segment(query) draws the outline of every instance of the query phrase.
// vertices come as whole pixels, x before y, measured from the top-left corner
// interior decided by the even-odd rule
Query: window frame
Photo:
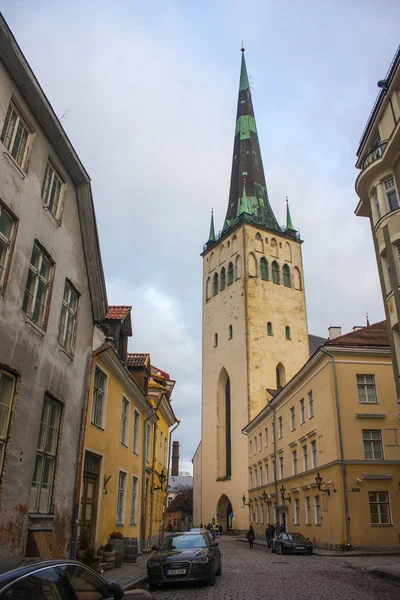
[[[321,513],[321,499],[320,495],[315,495],[314,498],[314,516],[315,526],[321,526],[322,522],[321,521],[322,518]]]
[[[305,509],[306,525],[311,525],[311,497],[309,496],[305,496]]]
[[[225,290],[226,286],[226,271],[225,267],[222,267],[220,274],[220,291],[221,291]]]
[[[286,264],[285,263],[282,269],[282,278],[284,287],[291,288],[292,288],[291,276],[291,272],[290,267]]]
[[[4,120],[2,130],[0,134],[0,140],[6,149],[7,153],[21,170],[25,173],[27,172],[27,157],[30,144],[30,138],[32,131],[24,117],[22,116],[21,112],[17,107],[13,99],[10,99]],[[14,151],[15,141],[20,124],[26,133],[24,144],[23,152],[21,156],[19,149],[15,157],[13,153]],[[8,130],[11,114],[9,115],[10,110],[14,112],[16,116],[11,135],[8,134]],[[9,139],[9,142],[5,142],[6,134]],[[20,154],[20,160],[18,157]]]
[[[260,276],[261,280],[265,281],[269,281],[269,273],[268,262],[266,258],[265,257],[261,257],[259,265],[260,265]]]
[[[270,322],[267,322],[267,335],[269,336],[273,336],[273,329],[272,322],[268,321]]]
[[[290,326],[286,325],[285,328],[285,336],[286,340],[291,341],[291,331]]]
[[[291,428],[291,432],[292,431],[296,430],[296,419],[295,406],[292,406],[290,409]]]
[[[267,448],[268,446],[269,439],[268,432],[268,425],[264,430],[264,447]]]
[[[276,284],[280,285],[280,270],[279,263],[275,260],[274,260],[271,265],[272,281],[275,285]]]
[[[284,458],[282,454],[280,457],[279,455],[279,465],[280,479],[283,479],[284,477]]]
[[[364,449],[364,460],[373,460],[371,461],[383,460],[385,459],[384,450],[383,438],[382,434],[382,430],[372,429],[368,430],[362,429],[362,437]],[[366,457],[367,451],[366,444],[371,444],[371,451],[372,457]],[[366,434],[373,434],[378,433],[380,438],[375,439],[371,435],[370,439],[366,439]],[[375,444],[379,444],[381,456],[377,457],[375,455],[376,451]]]
[[[148,423],[146,423],[146,427],[145,436],[146,436],[145,441],[145,461],[149,463],[151,462],[151,448],[150,450],[151,442],[151,425]]]
[[[278,419],[278,437],[280,440],[283,436],[283,420],[282,416],[279,416]]]
[[[233,261],[230,261],[228,266],[227,275],[227,285],[229,286],[233,284],[234,280],[234,266],[232,262]]]
[[[306,472],[309,470],[308,455],[308,445],[306,444],[302,446],[303,460],[303,471]]]
[[[55,263],[51,256],[43,246],[35,238],[33,245],[28,267],[28,271],[23,298],[22,311],[34,324],[45,332],[47,328],[48,318],[50,307],[55,268]],[[43,315],[40,323],[34,319],[34,315],[36,306],[37,301],[43,308]],[[49,264],[49,277],[47,281],[40,273],[45,258]],[[45,286],[45,300],[43,304],[38,299],[38,291],[40,282]],[[31,263],[35,247],[40,254],[39,265],[37,268]],[[31,272],[33,273],[34,281],[34,293],[32,294],[28,288],[28,284]],[[29,303],[32,306],[28,312]]]
[[[126,497],[126,489],[127,475],[127,471],[123,470],[124,469],[119,469],[118,474],[117,500],[116,509],[116,525],[121,526],[125,524]],[[122,481],[124,482],[124,487],[120,486],[121,479],[121,475],[123,475]],[[121,519],[117,518],[121,515]],[[120,501],[122,497],[122,502]]]
[[[127,448],[129,443],[129,422],[130,402],[128,398],[124,395],[122,395],[121,415],[120,436],[120,444]],[[126,410],[124,412],[124,406]]]
[[[106,415],[107,398],[109,375],[96,363],[95,370],[93,375],[92,396],[92,400],[91,415],[90,420],[91,424],[100,429],[105,431]],[[95,391],[96,389],[102,393],[101,418],[101,424],[97,423],[94,419],[95,412],[97,408],[95,404]],[[103,390],[99,390],[99,388],[96,388],[96,373],[99,372],[104,379],[105,384]]]
[[[378,404],[375,374],[356,374],[356,379],[358,396],[358,400],[359,404],[368,404],[366,405],[374,404]],[[374,396],[374,400],[369,402],[368,397],[368,391],[372,389],[373,390]],[[372,378],[374,383],[368,383],[366,378]],[[365,395],[365,400],[362,400],[361,397],[362,396],[361,389]],[[364,381],[361,381],[361,378],[364,378]]]
[[[0,216],[3,211],[9,218],[12,222],[10,236],[8,239],[0,230],[0,241],[5,249],[4,264],[0,273],[0,295],[4,295],[9,276],[16,237],[19,221],[16,215],[0,200]]]
[[[63,199],[65,188],[65,182],[59,171],[49,157],[47,161],[44,173],[41,191],[41,198],[43,202],[43,207],[51,213],[51,214],[59,224],[63,205]],[[53,199],[53,192],[54,180],[59,184],[57,200],[54,211],[50,203]],[[50,177],[48,177],[48,171],[52,171]],[[47,188],[45,185],[47,181],[49,182]]]
[[[80,294],[79,292],[68,278],[65,279],[64,291],[61,304],[61,310],[59,324],[58,342],[69,355],[73,357],[74,353],[76,339],[79,308]],[[66,333],[68,330],[66,318],[69,315],[73,322],[73,327],[70,333],[70,345],[68,348],[65,343]],[[70,299],[73,293],[76,297],[76,307],[74,312],[71,308]],[[65,298],[65,292],[68,285],[69,291],[69,297],[68,304]],[[60,340],[62,327],[64,327],[64,343]],[[64,324],[62,324],[63,310],[65,310]]]
[[[14,402],[16,390],[17,377],[4,369],[0,368],[0,382],[3,376],[12,380],[12,387],[9,405],[5,404],[0,396],[0,407],[2,408],[2,412],[4,415],[4,410],[8,410],[6,422],[4,428],[4,433],[0,432],[0,482],[2,476],[4,463],[7,453],[7,445],[9,440],[11,429],[14,406]]]
[[[317,455],[317,444],[316,440],[312,440],[310,443],[311,449],[311,459],[312,467],[310,467],[314,469],[318,466]]]
[[[293,475],[297,475],[298,473],[298,462],[297,449],[296,449],[292,451],[292,469]]]
[[[392,517],[392,513],[390,503],[390,495],[388,491],[368,491],[368,495],[370,514],[371,527],[387,527],[393,525]],[[388,522],[383,522],[381,518],[381,506],[386,504],[387,508]],[[373,520],[372,510],[372,506],[377,506],[378,508],[377,512],[380,519],[378,522],[374,523]],[[386,494],[386,502],[379,501],[379,494]],[[371,496],[374,495],[378,497],[378,501],[371,502]]]
[[[132,475],[131,497],[130,516],[130,525],[137,525],[137,503],[138,497],[139,479],[137,475]]]
[[[295,498],[294,501],[294,525],[300,525],[300,500],[297,498]]]
[[[314,402],[313,393],[311,389],[308,393],[308,405],[309,419],[313,418],[315,413],[314,412]]]
[[[304,424],[306,419],[305,418],[305,405],[304,398],[302,398],[299,403],[300,405],[300,425]]]
[[[218,294],[219,290],[219,277],[217,272],[215,272],[213,276],[212,285],[212,292],[213,296],[216,296]]]
[[[134,407],[133,422],[133,453],[139,457],[140,451],[140,412],[135,408]]]

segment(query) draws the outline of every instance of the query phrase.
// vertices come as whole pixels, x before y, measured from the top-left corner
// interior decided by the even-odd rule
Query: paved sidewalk
[[[147,583],[147,574],[146,567],[148,559],[154,552],[149,552],[147,553],[138,554],[136,563],[124,563],[121,567],[108,570],[101,574],[104,578],[113,580],[120,584],[125,591],[137,588]]]

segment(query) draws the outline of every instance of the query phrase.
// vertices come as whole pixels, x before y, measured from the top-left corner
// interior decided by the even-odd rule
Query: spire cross
[[[241,52],[244,52],[245,50],[244,45],[244,41],[242,41],[241,44]]]

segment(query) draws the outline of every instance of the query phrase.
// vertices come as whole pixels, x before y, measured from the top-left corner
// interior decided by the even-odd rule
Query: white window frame
[[[265,446],[267,449],[268,445],[268,427],[265,427],[264,433],[265,439]]]
[[[364,460],[384,460],[385,456],[384,455],[384,448],[383,441],[382,430],[362,430],[363,437],[364,453]],[[373,457],[366,457],[367,449],[366,444],[370,444],[370,449]],[[375,456],[376,453],[375,444],[379,444],[381,456]],[[375,434],[379,433],[379,438],[373,438],[373,436],[369,436],[369,440],[367,434]]]
[[[301,399],[300,400],[300,424],[306,423],[305,422],[305,405],[304,398],[303,398]]]
[[[254,439],[254,454],[257,454],[258,450],[257,440],[257,436],[255,436]]]
[[[59,216],[61,212],[63,194],[65,182],[51,161],[48,159],[46,166],[42,184],[41,195],[44,204],[48,211],[53,215],[56,220],[59,220]]]
[[[124,525],[125,521],[126,496],[127,471],[123,470],[124,469],[119,469],[118,476],[117,500],[116,511],[116,525]],[[124,485],[122,488],[121,484],[121,475],[124,476],[122,480]]]
[[[9,154],[21,169],[25,172],[25,166],[27,154],[29,146],[31,131],[20,112],[12,101],[9,102],[0,137],[1,142],[3,143]],[[22,153],[20,153],[20,147],[16,153],[14,147],[18,130],[20,124],[26,136]],[[11,113],[14,113],[15,119],[11,134],[10,134],[9,129]]]
[[[375,375],[371,374],[357,374],[356,376],[358,395],[358,402],[361,404],[378,404]],[[369,396],[368,391],[373,389],[374,400],[368,400]],[[362,389],[364,394],[365,400],[361,400],[362,394],[359,393]],[[372,378],[373,382],[367,382],[367,378]]]
[[[80,294],[67,278],[65,282],[59,325],[59,331],[58,340],[60,344],[68,353],[72,355],[74,350],[78,312]],[[74,308],[71,300],[74,296],[77,301]],[[70,334],[69,342],[67,334]]]
[[[164,443],[164,465],[167,469],[168,463],[168,438],[169,437],[165,436]]]
[[[138,476],[134,475],[132,477],[131,499],[130,516],[130,525],[137,525],[137,508],[138,492],[139,480]]]
[[[284,477],[284,463],[283,456],[280,456],[279,459],[279,465],[280,475],[280,479],[283,479]]]
[[[10,219],[11,223],[11,230],[8,238],[0,229],[0,243],[4,250],[5,248],[4,257],[4,262],[2,266],[0,263],[0,295],[4,287],[4,283],[8,271],[12,255],[12,251],[15,235],[17,222],[15,218],[9,210],[0,202],[0,216],[3,212]]]
[[[300,503],[299,499],[295,499],[294,502],[294,524],[296,525],[300,525]]]
[[[249,440],[249,457],[252,457],[252,440]]]
[[[162,464],[162,459],[163,455],[162,451],[163,439],[163,434],[160,428],[159,435],[159,463]]]
[[[120,438],[120,442],[124,447],[128,447],[129,439],[129,422],[130,402],[128,398],[124,395],[122,396],[121,415]]]
[[[0,382],[2,378],[4,378],[11,381],[11,392],[7,399],[6,397],[0,396],[0,406],[2,417],[3,417],[0,423],[0,476],[1,476],[10,430],[10,423],[14,402],[16,380],[15,376],[0,368]],[[0,389],[4,389],[2,386]]]
[[[311,456],[312,468],[316,468],[317,466],[317,445],[316,440],[312,440],[310,444],[311,448]]]
[[[259,519],[258,510],[258,503],[256,503],[255,506],[255,523],[258,524],[258,517]]]
[[[265,484],[267,485],[269,482],[269,464],[267,463],[265,463]]]
[[[133,420],[133,453],[137,455],[137,457],[140,453],[140,415],[139,411],[136,410],[138,409],[134,409]]]
[[[293,405],[290,409],[291,427],[291,431],[294,431],[296,428],[296,421],[295,408]]]
[[[314,511],[315,525],[320,527],[321,523],[321,499],[319,495],[315,495],[317,496],[314,496]]]
[[[306,496],[305,499],[305,511],[306,525],[310,525],[311,523],[311,498],[310,496]]]
[[[297,450],[293,450],[292,453],[292,467],[293,475],[297,475],[298,473],[298,463]]]
[[[107,373],[96,363],[93,378],[92,403],[91,418],[91,424],[104,430],[105,429],[107,397],[108,385],[109,378]],[[101,409],[101,424],[95,420],[95,412],[97,408],[96,404],[95,395],[96,390],[101,392],[102,396]],[[100,372],[103,378],[104,384],[104,389],[96,388],[96,372]]]
[[[385,491],[370,491],[368,496],[369,500],[370,514],[371,526],[387,526],[392,525],[392,515],[390,503],[390,496],[389,492]],[[374,524],[371,508],[373,506],[377,506],[378,508],[377,512],[379,521]],[[386,505],[387,507],[388,521],[386,522],[382,520],[382,513],[381,506]],[[386,501],[380,501],[379,496],[381,494],[386,494]],[[379,499],[371,502],[371,496],[375,496]]]
[[[313,418],[314,416],[314,402],[313,393],[311,389],[308,393],[308,405],[309,419]]]
[[[151,453],[150,449],[151,443],[151,425],[148,423],[146,423],[146,427],[145,436],[146,434],[145,443],[145,458],[146,462],[150,462],[151,458]]]
[[[304,472],[308,471],[309,470],[308,455],[308,448],[307,444],[303,446],[302,445],[303,461],[303,468]]]
[[[262,449],[262,432],[260,432],[259,435],[259,440],[258,442],[260,452]]]
[[[278,436],[280,440],[283,436],[283,420],[281,415],[279,418],[278,416]]]
[[[33,246],[28,270],[28,274],[24,293],[23,306],[22,310],[33,322],[44,330],[46,324],[49,306],[49,293],[52,285],[54,270],[54,263],[48,253],[35,241]],[[43,308],[42,318],[36,321],[35,313],[36,303],[39,303]],[[48,280],[41,273],[44,260],[48,261],[49,267]],[[38,300],[39,283],[43,285],[45,292],[44,303]],[[32,264],[32,259],[35,248],[39,255],[39,259],[37,267]],[[34,279],[33,293],[27,288],[30,276]]]
[[[249,473],[249,489],[252,489],[253,487],[252,475],[252,471],[250,468]]]

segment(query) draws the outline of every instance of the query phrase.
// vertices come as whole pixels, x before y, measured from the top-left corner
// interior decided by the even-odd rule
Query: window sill
[[[60,353],[65,355],[70,361],[71,363],[74,359],[74,355],[70,353],[59,343],[60,349],[59,347],[59,351]]]
[[[44,203],[42,203],[42,207],[44,211],[48,214],[52,221],[55,223],[57,227],[61,227],[61,222],[51,211],[48,206]]]
[[[104,432],[105,430],[102,426],[98,425],[95,423],[91,421],[91,425],[100,430]]]
[[[136,526],[137,524],[137,522],[135,522],[131,521],[130,524],[130,526]]]
[[[24,313],[23,313],[25,317],[25,323],[26,325],[30,325],[41,337],[44,337],[45,333],[45,331],[41,328]]]
[[[310,421],[313,417],[314,419],[314,414],[310,416],[309,415],[309,419]]]
[[[122,442],[121,441],[121,446],[126,447],[124,448],[128,448],[128,445]]]
[[[133,449],[133,453],[135,456],[139,456],[139,452],[134,450]]]
[[[17,172],[22,179],[25,179],[26,175],[25,173],[18,164],[8,151],[3,151],[3,154],[6,159]]]
[[[54,515],[53,514],[41,513],[28,513],[29,518],[33,519],[34,520],[45,519],[52,520],[54,519]]]
[[[393,527],[393,524],[389,523],[391,524],[371,524],[371,527]]]
[[[124,525],[124,523],[120,522],[116,522],[116,526],[119,527],[123,527]]]

